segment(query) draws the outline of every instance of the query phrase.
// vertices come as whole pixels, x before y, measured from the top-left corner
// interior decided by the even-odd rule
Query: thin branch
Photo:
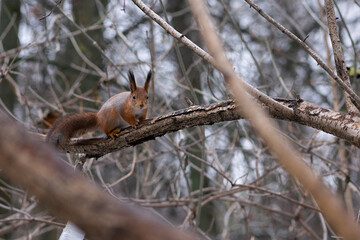
[[[205,60],[217,69],[219,70],[219,64],[215,61],[213,57],[190,40],[185,36],[176,30],[146,5],[140,0],[132,0],[143,12],[156,22],[166,31],[172,36],[179,41],[192,50],[197,55]],[[278,111],[280,111],[290,116],[293,113],[289,109],[285,108],[280,104],[279,104],[271,98],[265,94],[255,88],[248,83],[244,82],[243,84],[246,91],[261,102],[276,109]]]
[[[312,228],[308,227],[310,226],[300,218],[299,217],[298,221],[302,226],[313,238],[317,240],[321,240],[321,238],[314,232]]]
[[[156,22],[166,31],[172,36],[179,41],[192,50],[197,55],[205,60],[217,69],[219,70],[219,66],[212,56],[198,46],[190,40],[185,36],[177,31],[147,6],[140,0],[132,0],[143,12]],[[302,46],[327,73],[344,89],[344,91],[348,92],[351,97],[360,105],[360,97],[338,77],[314,51],[300,39],[297,37],[283,26],[275,21],[275,20],[261,10],[256,4],[249,0],[245,0],[248,4],[256,10],[267,20],[292,39]],[[258,99],[263,103],[267,104],[267,105],[271,104],[280,111],[286,112],[286,109],[281,108],[281,105],[277,105],[275,101],[274,103],[269,97],[247,83],[243,82],[246,91],[254,97]]]
[[[311,56],[340,86],[344,91],[348,93],[355,102],[357,108],[359,109],[360,107],[360,98],[340,77],[336,75],[328,65],[316,54],[314,50],[309,47],[306,43],[291,32],[278,22],[263,11],[260,7],[250,0],[243,0],[246,2],[254,9],[264,18],[270,23],[276,27],[282,32],[287,35],[290,39],[292,39],[297,43]]]
[[[331,69],[333,70],[334,68],[332,64],[331,57],[332,54],[331,53],[327,38],[328,33],[327,28],[322,28],[324,27],[321,28],[323,35],[322,33],[323,41],[324,41],[323,44],[325,48],[326,54],[326,62]],[[337,87],[334,79],[330,77],[329,79],[331,87],[333,98],[333,109],[337,111],[339,110],[339,97],[337,91]],[[320,19],[324,26],[325,22],[325,18],[323,8],[322,10],[321,0],[318,0],[318,4]]]
[[[57,4],[51,9],[49,13],[38,19],[41,20],[39,21],[43,20],[51,15],[56,8],[57,6],[61,4],[62,0],[60,0],[54,4]]]
[[[136,150],[133,152],[135,152],[134,154],[132,163],[130,171],[124,176],[123,176],[119,179],[112,183],[108,185],[108,187],[112,187],[116,185],[126,179],[130,177],[133,173],[135,168],[136,162]]]
[[[121,69],[109,58],[105,52],[93,38],[86,32],[85,32],[83,28],[82,28],[76,23],[66,15],[60,7],[56,5],[58,11],[72,24],[89,40],[92,44],[101,54],[107,61],[110,64],[120,73],[121,73]]]

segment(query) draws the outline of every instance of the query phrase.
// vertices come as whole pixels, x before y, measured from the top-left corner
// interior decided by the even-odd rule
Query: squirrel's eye
[[[149,99],[149,96],[147,96],[146,99]]]
[[[134,94],[132,98],[135,99],[136,99],[135,95]]]

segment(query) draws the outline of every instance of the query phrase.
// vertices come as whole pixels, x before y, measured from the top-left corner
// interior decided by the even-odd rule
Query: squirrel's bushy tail
[[[68,142],[70,138],[76,134],[81,134],[87,130],[95,128],[98,126],[98,122],[96,113],[78,113],[76,114],[69,114],[65,116],[60,118],[53,124],[46,137],[46,141],[62,146]]]

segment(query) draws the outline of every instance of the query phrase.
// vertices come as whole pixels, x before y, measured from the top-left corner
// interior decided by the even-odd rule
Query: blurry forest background
[[[56,2],[44,0],[0,0],[0,109],[33,132],[45,134],[55,118],[71,112],[96,112],[109,97],[128,88],[127,71],[132,68],[139,85],[143,84],[148,71],[152,68],[154,75],[150,90],[149,118],[188,107],[187,97],[195,104],[206,105],[228,99],[222,75],[188,48],[177,41],[158,25],[150,20],[131,0],[65,0]],[[332,239],[336,235],[327,224],[310,195],[274,161],[274,157],[246,120],[240,120],[180,130],[137,146],[109,154],[96,160],[90,158],[83,167],[89,180],[106,187],[106,192],[144,207],[151,208],[174,225],[194,231],[211,239]],[[338,111],[346,111],[345,100],[340,89],[317,63],[297,44],[267,22],[243,0],[208,0],[207,4],[221,36],[226,50],[236,72],[246,81],[269,96],[291,99],[301,98],[309,102]],[[321,131],[294,122],[278,121],[284,136],[301,152],[304,160],[342,200],[355,220],[359,217],[360,179],[359,148]],[[53,217],[32,195],[6,179],[0,171],[0,239],[56,239],[67,221]],[[330,66],[334,66],[330,41],[328,35],[323,0],[311,1],[268,0],[256,2],[262,9],[312,47]],[[359,65],[360,29],[360,3],[356,0],[339,0],[334,3],[346,65]],[[186,1],[146,0],[145,4],[150,7],[177,30],[203,48],[200,33]],[[74,154],[61,154],[63,160],[74,166],[78,156]],[[352,78],[352,88],[359,93],[360,79]],[[98,136],[97,132],[89,132],[85,137]],[[132,161],[137,162],[132,172]]]

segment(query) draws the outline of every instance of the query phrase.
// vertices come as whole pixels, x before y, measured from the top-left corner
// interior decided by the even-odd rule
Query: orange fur
[[[47,135],[46,141],[55,143],[57,145],[65,145],[73,135],[82,133],[93,128],[98,128],[104,131],[107,136],[114,138],[118,136],[122,128],[126,126],[127,124],[136,127],[141,122],[145,120],[147,115],[147,102],[148,90],[151,78],[151,71],[149,71],[144,87],[137,87],[133,73],[129,70],[129,78],[130,92],[124,92],[116,95],[107,100],[101,108],[98,113],[87,113],[69,114],[57,120],[53,125]]]

